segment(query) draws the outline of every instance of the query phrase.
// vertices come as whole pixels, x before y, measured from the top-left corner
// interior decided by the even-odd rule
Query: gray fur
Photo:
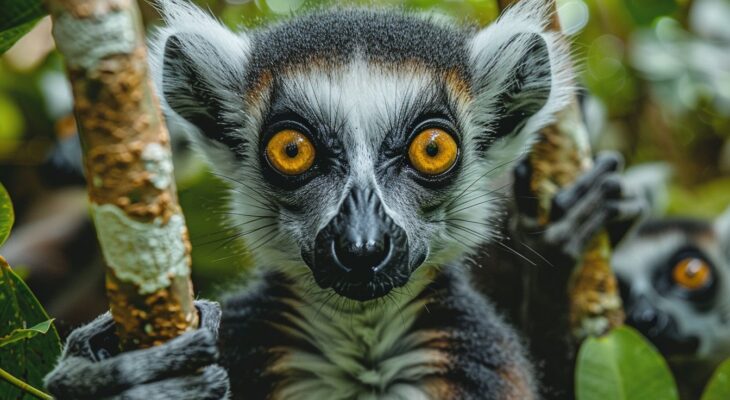
[[[212,398],[219,399],[227,392],[228,382],[225,372],[219,367],[208,369],[201,374],[197,372],[199,368],[213,364],[219,358],[216,342],[218,328],[220,321],[220,308],[217,303],[199,300],[196,304],[201,316],[201,328],[172,340],[160,346],[118,354],[118,343],[113,338],[114,323],[108,312],[86,325],[73,331],[69,336],[58,364],[45,378],[45,387],[58,399],[75,399],[111,397],[128,399],[197,398]],[[188,380],[196,381],[186,388],[177,383]],[[100,346],[100,340],[106,341]]]

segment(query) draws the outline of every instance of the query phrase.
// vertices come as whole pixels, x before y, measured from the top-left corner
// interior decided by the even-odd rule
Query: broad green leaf
[[[46,14],[42,0],[0,0],[0,55],[8,49],[19,39],[33,27],[38,20]]]
[[[44,334],[48,332],[54,319],[50,319],[40,323],[30,328],[20,328],[13,330],[10,334],[6,336],[0,337],[0,348],[7,345],[11,344],[24,339],[28,339],[38,334]]]
[[[576,374],[576,400],[643,400],[648,399],[679,400],[678,392],[673,378],[665,360],[641,335],[631,328],[623,326],[614,330],[606,336],[587,339],[581,347],[578,356]]]
[[[3,244],[9,235],[11,229],[14,222],[14,213],[11,201],[9,196],[3,185],[0,182],[0,247]]]
[[[60,341],[55,327],[51,325],[46,334],[36,335],[30,338],[25,338],[0,347],[0,366],[11,375],[37,388],[43,388],[42,379],[53,367],[61,349]],[[27,286],[10,268],[4,259],[0,256],[0,322],[0,337],[8,336],[17,329],[26,329],[30,326],[34,328],[50,319]],[[12,399],[35,400],[37,399],[4,381],[0,379],[0,399]]]
[[[730,399],[730,359],[728,359],[719,366],[716,370],[705,389],[701,399],[704,400],[725,400]]]

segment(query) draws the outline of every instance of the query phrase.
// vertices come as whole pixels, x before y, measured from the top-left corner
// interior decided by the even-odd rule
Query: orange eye
[[[458,147],[453,137],[442,129],[434,128],[430,128],[421,132],[414,138],[409,147],[408,153],[411,164],[420,172],[429,175],[438,175],[450,169],[454,164],[456,160],[458,152]]]
[[[694,290],[702,288],[709,284],[712,272],[708,264],[704,261],[698,258],[685,258],[678,262],[675,266],[672,272],[672,277],[676,284],[690,290]]]
[[[313,145],[307,137],[298,131],[287,129],[276,133],[269,141],[266,147],[266,155],[269,161],[277,170],[286,175],[298,175],[304,173],[312,166],[315,156],[315,150]]]

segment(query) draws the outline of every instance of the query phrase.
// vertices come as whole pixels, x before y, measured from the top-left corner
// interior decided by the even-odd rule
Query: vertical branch
[[[54,24],[53,33],[58,48],[64,57],[75,100],[74,111],[82,140],[84,163],[92,215],[107,266],[106,288],[122,348],[128,349],[152,346],[173,338],[198,324],[197,312],[194,308],[190,278],[190,246],[188,234],[175,189],[169,137],[149,76],[144,36],[135,0],[47,0]]]
[[[622,324],[624,316],[616,280],[610,266],[610,242],[606,231],[599,233],[589,244],[580,263],[572,273],[568,285],[569,319],[570,329],[577,342],[589,335],[601,335]],[[558,115],[557,122],[541,131],[538,142],[533,147],[530,157],[533,167],[532,188],[539,198],[539,216],[543,223],[547,221],[551,200],[560,188],[572,182],[592,165],[591,154],[587,131],[576,99]],[[544,0],[552,2],[553,10],[550,28],[559,32],[560,25],[554,0]],[[498,0],[502,9],[519,0]]]

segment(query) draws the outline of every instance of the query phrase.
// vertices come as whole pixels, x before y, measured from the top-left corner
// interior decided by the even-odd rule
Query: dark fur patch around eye
[[[198,43],[197,46],[205,45],[206,39],[198,35],[192,34],[180,34],[168,38],[164,48],[162,89],[166,101],[172,110],[197,127],[204,136],[212,140],[220,143],[231,149],[240,156],[247,142],[233,133],[234,127],[223,118],[223,108],[222,101],[217,94],[221,89],[216,87],[198,70],[197,63],[187,52],[183,41],[190,43]]]

